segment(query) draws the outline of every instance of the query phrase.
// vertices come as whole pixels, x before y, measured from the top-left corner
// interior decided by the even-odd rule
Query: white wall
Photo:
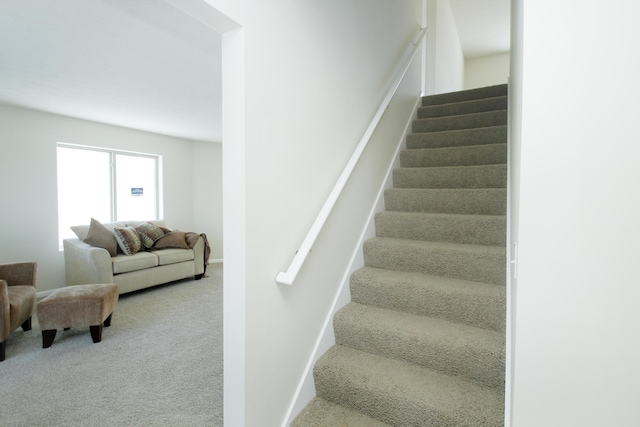
[[[510,54],[507,52],[499,54],[467,59],[465,61],[464,82],[464,89],[470,89],[508,83],[510,68]]]
[[[435,82],[434,93],[443,93],[461,90],[464,88],[464,58],[457,28],[449,0],[436,0],[435,23],[435,41],[434,45],[435,51],[434,65],[435,69]]]
[[[351,263],[341,280],[343,284],[332,311],[327,311],[325,322],[326,328],[318,342],[317,350],[309,360],[308,370],[299,395],[291,412],[291,420],[315,395],[315,386],[313,376],[313,363],[336,342],[333,327],[333,317],[337,311],[350,301],[349,280],[351,273],[364,266],[363,245],[366,240],[375,236],[374,214],[384,210],[384,187],[392,187],[392,171],[399,166],[399,150],[405,146],[406,135],[410,130],[420,98],[423,71],[421,54],[417,54],[414,58],[385,112],[372,135],[364,152],[344,191],[341,202],[336,207],[333,214],[334,219],[327,222],[328,250],[332,251],[337,241],[341,244],[353,240],[357,233],[361,233],[357,244],[350,257]],[[337,228],[335,224],[348,227],[350,232]],[[330,233],[333,228],[340,231],[332,236]],[[402,67],[406,66],[408,61],[402,61]]]
[[[267,2],[247,1],[241,30],[229,32],[227,42],[244,49],[244,56],[238,60],[239,69],[244,70],[244,84],[236,93],[244,94],[245,106],[230,106],[243,117],[245,135],[236,135],[241,146],[227,146],[227,137],[223,148],[225,187],[225,241],[239,240],[235,247],[225,245],[225,289],[236,289],[232,299],[225,298],[225,311],[244,313],[237,321],[246,324],[245,335],[225,336],[225,357],[238,357],[231,368],[235,376],[228,375],[225,361],[225,412],[225,424],[229,415],[230,425],[262,426],[282,423],[335,294],[340,285],[361,231],[351,215],[341,222],[335,214],[294,285],[287,287],[275,283],[275,275],[286,268],[383,97],[395,64],[410,41],[418,32],[421,21],[421,1],[407,0],[391,2],[382,0],[303,2],[280,0]],[[368,201],[353,191],[354,201],[347,198],[335,208],[340,212],[366,218]],[[227,205],[228,190],[247,196],[235,206]],[[227,384],[232,388],[233,398],[244,397],[244,405],[228,402]],[[238,171],[245,171],[243,176],[233,175]],[[226,221],[235,212],[234,220]]]
[[[540,2],[527,2],[522,21],[522,111],[518,282],[516,312],[513,426],[636,426],[640,415],[638,384],[640,380],[640,342],[638,338],[640,288],[636,269],[640,237],[638,192],[640,152],[637,127],[637,109],[632,104],[640,93],[640,62],[634,53],[640,35],[638,3],[623,0],[606,3],[582,2],[578,8],[573,0],[561,0],[553,3],[553,9]],[[517,0],[518,9],[524,0]]]
[[[159,154],[163,156],[164,217],[170,227],[197,231],[198,222],[203,225],[206,219],[194,217],[195,196],[192,190],[194,182],[210,177],[211,173],[200,174],[199,169],[193,168],[194,158],[194,145],[191,141],[34,111],[0,105],[0,151],[3,162],[0,172],[0,190],[3,198],[0,219],[0,262],[10,262],[24,260],[34,260],[38,262],[37,288],[39,292],[55,289],[65,284],[63,252],[59,251],[57,229],[56,142],[64,142]],[[220,235],[221,224],[214,226],[207,223],[207,230],[211,230],[211,234]],[[215,157],[206,167],[214,168]],[[211,206],[198,206],[204,210]],[[220,247],[220,242],[211,242]]]

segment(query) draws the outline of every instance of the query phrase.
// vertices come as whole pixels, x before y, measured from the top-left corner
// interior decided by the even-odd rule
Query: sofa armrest
[[[63,239],[66,283],[68,285],[108,283],[113,283],[113,274],[112,259],[109,253],[106,249],[94,247],[76,238]]]
[[[195,270],[194,275],[202,275],[205,271],[204,261],[205,241],[201,234],[197,240],[193,248],[194,254],[194,264]]]
[[[10,332],[10,309],[8,295],[8,285],[6,281],[0,279],[0,342],[2,342],[9,336]]]

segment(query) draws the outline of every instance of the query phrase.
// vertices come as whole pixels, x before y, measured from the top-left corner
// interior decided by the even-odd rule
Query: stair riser
[[[419,108],[417,112],[417,118],[430,118],[441,117],[464,114],[468,114],[507,109],[507,98],[506,96],[500,97],[462,102],[456,103],[422,107]]]
[[[506,242],[506,220],[504,216],[465,216],[455,215],[432,217],[425,218],[423,214],[415,214],[400,212],[393,212],[385,211],[377,214],[375,218],[376,236],[381,237],[386,237],[416,240],[494,246],[504,246]]]
[[[364,427],[393,427],[388,424],[371,418],[360,412],[333,403],[319,397],[315,397],[296,417],[289,427],[316,427],[320,424],[323,426],[341,426]]]
[[[429,132],[435,132],[453,130],[499,126],[507,124],[507,117],[506,110],[498,111],[446,117],[429,119],[417,119],[412,122],[412,133]]]
[[[394,188],[445,188],[506,188],[507,181],[506,172],[506,165],[494,167],[462,167],[440,168],[405,168],[393,171]]]
[[[400,152],[400,166],[404,168],[419,167],[452,166],[469,166],[499,164],[506,164],[507,160],[507,144],[492,144],[485,145],[449,148],[421,149],[404,150]]]
[[[446,104],[457,102],[461,102],[479,99],[503,96],[507,96],[508,88],[507,84],[498,85],[470,90],[426,96],[422,98],[422,106]]]
[[[399,274],[385,270],[364,268],[355,272],[350,279],[351,298],[353,302],[393,310],[448,320],[454,322],[501,332],[505,332],[506,292],[504,286],[481,283],[460,281],[438,277],[407,273]]]
[[[385,201],[386,209],[392,211],[419,212],[462,214],[495,215],[504,215],[506,211],[506,189],[468,189],[464,190],[454,189],[412,189],[392,188],[385,191]]]
[[[499,332],[479,330],[442,321],[430,319],[418,316],[362,306],[357,304],[349,304],[336,314],[333,321],[336,339],[336,343],[377,355],[406,361],[451,375],[459,376],[489,387],[498,388],[504,386],[504,339]]]
[[[472,129],[456,130],[426,133],[416,133],[407,135],[406,141],[407,149],[437,148],[446,147],[454,147],[503,143],[507,143],[507,126],[497,126],[495,127],[489,127]]]
[[[393,270],[409,271],[446,277],[497,284],[501,285],[505,284],[505,252],[503,248],[493,247],[464,247],[449,248],[434,244],[425,244],[413,241],[398,241],[391,239],[371,239],[364,244],[364,254],[365,266]]]

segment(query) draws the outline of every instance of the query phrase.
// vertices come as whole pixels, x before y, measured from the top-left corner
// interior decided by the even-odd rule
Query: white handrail
[[[400,75],[385,97],[340,176],[313,224],[310,229],[286,272],[279,272],[276,278],[276,282],[280,284],[292,285],[298,273],[337,201],[340,195],[381,119],[407,72],[429,28],[423,28]]]

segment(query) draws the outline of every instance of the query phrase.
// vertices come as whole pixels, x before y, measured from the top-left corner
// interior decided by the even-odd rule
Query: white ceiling
[[[221,141],[221,92],[220,35],[200,22],[184,14],[166,2],[155,0],[6,0],[0,2],[0,102],[101,122],[197,140]]]
[[[464,55],[467,59],[508,52],[510,51],[510,0],[450,0],[451,7],[457,27]]]
[[[155,0],[2,0],[0,4],[0,103],[12,105],[189,139],[221,142],[221,73],[220,34],[198,20],[193,19],[165,1]],[[509,0],[450,0],[466,59],[509,51]]]

